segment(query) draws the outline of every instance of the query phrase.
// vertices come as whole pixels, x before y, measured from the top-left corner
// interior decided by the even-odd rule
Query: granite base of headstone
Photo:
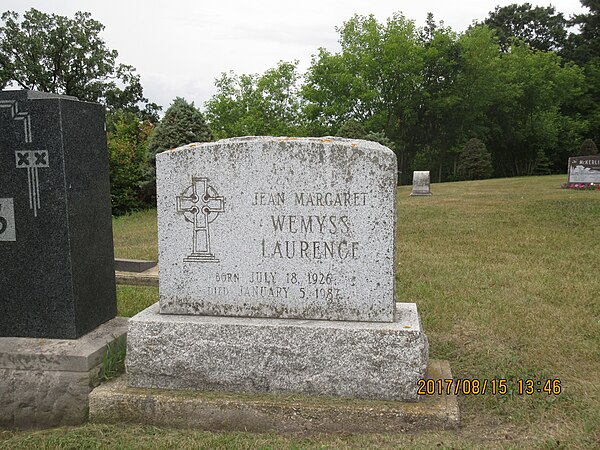
[[[159,236],[160,302],[129,320],[127,363],[128,385],[134,387],[253,393],[303,394],[365,399],[418,401],[418,380],[424,377],[428,362],[428,339],[423,331],[415,303],[395,303],[395,209],[397,165],[394,152],[374,142],[334,138],[295,138],[247,137],[187,146],[157,155],[157,191]]]
[[[13,337],[0,338],[0,427],[17,428],[38,428],[82,424],[87,418],[90,391],[99,383],[99,377],[105,354],[110,346],[113,354],[120,347],[124,347],[127,330],[127,318],[116,317],[101,325],[94,330],[77,339],[48,339]]]
[[[128,336],[127,367],[129,386],[142,387],[250,393],[297,393],[351,398],[417,401],[417,381],[424,377],[428,359],[428,341],[422,329],[415,303],[398,303],[395,322],[366,322],[205,316],[160,314],[158,305],[154,305],[130,320]]]
[[[411,196],[431,196],[432,194],[430,191],[430,171],[413,171],[413,182]]]
[[[108,157],[103,105],[78,101],[73,97],[29,91],[1,91],[0,96],[0,173],[0,358],[0,426],[31,427],[78,423],[84,421],[90,387],[106,346],[126,333],[125,320],[116,319],[116,300]]]

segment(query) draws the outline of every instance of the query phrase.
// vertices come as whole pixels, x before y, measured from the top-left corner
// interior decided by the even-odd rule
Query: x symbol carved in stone
[[[36,159],[35,164],[47,164],[46,158],[47,154],[46,153],[42,153],[34,152],[34,155]]]
[[[29,154],[27,153],[17,153],[18,158],[19,158],[18,162],[18,166],[25,165],[25,166],[29,166],[30,165],[29,158]]]

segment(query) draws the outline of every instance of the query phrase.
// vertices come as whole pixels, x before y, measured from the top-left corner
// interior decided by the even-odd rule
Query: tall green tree
[[[429,164],[428,168],[440,180],[445,179],[455,171],[458,146],[464,142],[466,135],[486,126],[486,109],[495,102],[498,93],[499,47],[493,40],[493,34],[488,28],[478,28],[461,37],[441,24],[436,24],[432,15],[428,15],[426,27],[420,29],[398,13],[382,25],[372,16],[355,16],[338,29],[342,51],[336,55],[321,49],[309,69],[302,92],[307,101],[306,118],[328,133],[335,133],[345,123],[353,119],[363,124],[367,132],[383,132],[394,144],[403,178],[407,180],[413,159],[419,155],[418,164]]]
[[[421,101],[417,88],[422,85],[424,57],[422,48],[418,45],[418,30],[413,23],[400,14],[396,14],[383,24],[379,23],[374,16],[354,16],[339,28],[341,52],[335,55],[321,48],[308,71],[302,93],[307,102],[305,113],[308,120],[314,122],[327,133],[335,134],[341,125],[350,120],[361,122],[367,131],[382,132],[395,143],[401,172],[406,166],[417,148],[415,144],[416,136],[410,131],[418,121],[418,106]]]
[[[569,37],[569,47],[564,53],[566,57],[583,67],[586,80],[586,91],[578,105],[574,109],[574,113],[580,113],[590,123],[586,135],[597,142],[600,141],[600,0],[581,0],[582,5],[588,9],[587,13],[576,15],[570,23],[577,29]]]
[[[107,140],[109,155],[112,211],[115,216],[149,206],[152,199],[144,190],[148,182],[149,171],[147,155],[147,142],[154,125],[148,121],[142,121],[133,113],[120,110],[111,114],[111,128],[107,134]]]
[[[466,144],[459,158],[457,170],[459,179],[464,180],[473,180],[486,179],[491,177],[493,173],[492,159],[490,153],[483,142],[476,138],[471,138]]]
[[[506,6],[497,6],[494,11],[490,12],[484,23],[497,32],[500,45],[503,51],[508,51],[514,38],[524,41],[534,49],[542,51],[560,51],[567,42],[567,32],[568,22],[562,13],[556,11],[554,6],[543,7],[539,6],[534,7],[529,3],[518,4],[514,3]]]
[[[462,139],[465,115],[455,113],[464,101],[462,94],[456,88],[464,69],[463,49],[457,35],[450,29],[436,23],[432,14],[428,14],[425,27],[420,30],[419,44],[423,52],[423,84],[416,94],[420,100],[417,111],[418,119],[411,133],[418,137],[416,144],[419,148],[416,153],[413,163],[413,170],[420,166],[424,170],[430,170],[433,178],[440,182],[452,168],[452,160],[455,156],[454,148]]]
[[[600,58],[600,0],[580,0],[581,4],[588,9],[587,13],[575,15],[570,22],[571,25],[576,27],[577,31],[570,34],[569,38],[570,46],[570,52],[569,57],[580,65],[584,65],[596,58]]]
[[[300,99],[298,93],[298,88],[300,76],[297,70],[298,61],[290,62],[280,61],[277,66],[260,75],[256,74],[252,75],[245,74],[238,76],[231,72],[222,74],[215,84],[217,91],[205,105],[206,115],[212,129],[219,138],[248,135],[276,135],[274,136],[301,134],[300,125]]]
[[[197,142],[208,142],[214,140],[213,134],[206,122],[204,116],[200,110],[195,107],[193,102],[189,103],[183,98],[177,97],[166,111],[164,116],[154,130],[149,139],[148,146],[148,152],[150,160],[154,162],[156,154],[172,148]]]
[[[489,111],[487,117],[494,125],[488,138],[489,146],[493,156],[496,175],[503,176],[531,175],[535,168],[538,152],[541,148],[556,166],[562,167],[568,155],[576,148],[576,144],[587,125],[584,121],[571,117],[562,112],[564,106],[575,102],[580,98],[584,90],[584,77],[581,69],[573,64],[565,64],[556,53],[535,51],[526,45],[515,45],[510,52],[502,55],[499,76],[502,81],[503,95],[497,98],[497,102]],[[570,137],[570,143],[563,140],[566,135]]]
[[[12,85],[22,88],[75,96],[81,100],[104,103],[109,110],[123,109],[150,119],[157,119],[158,105],[151,103],[144,97],[140,77],[132,66],[117,63],[118,52],[107,47],[101,35],[105,26],[92,18],[90,13],[77,12],[73,18],[52,14],[47,14],[33,8],[23,14],[22,19],[16,12],[8,11],[2,13],[0,31],[0,89]]]

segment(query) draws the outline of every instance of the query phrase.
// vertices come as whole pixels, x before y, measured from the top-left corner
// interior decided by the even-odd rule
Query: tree
[[[365,135],[363,139],[375,142],[377,142],[382,145],[387,147],[392,150],[394,150],[395,145],[394,144],[384,133],[380,131],[381,132],[370,132]]]
[[[177,97],[166,111],[164,117],[155,128],[148,142],[148,151],[150,160],[154,161],[156,154],[169,149],[196,142],[208,142],[214,140],[213,135],[211,130],[206,123],[203,114],[195,107],[193,102],[189,103],[183,98]]]
[[[454,147],[463,140],[465,122],[468,117],[467,110],[464,106],[464,98],[458,89],[465,66],[464,49],[457,35],[451,29],[443,27],[443,23],[436,24],[432,14],[428,14],[425,28],[421,32],[420,44],[423,49],[423,81],[422,92],[418,93],[420,100],[417,113],[418,119],[413,131],[418,138],[418,147],[412,165],[414,170],[417,166],[426,166],[426,170],[431,170],[432,177],[440,183],[453,168]],[[456,114],[457,110],[461,110],[462,114]]]
[[[575,110],[583,116],[590,124],[586,134],[597,142],[600,140],[600,0],[581,0],[582,5],[589,9],[588,13],[576,15],[571,21],[571,25],[576,26],[579,32],[570,34],[568,51],[564,52],[565,56],[583,67],[586,80],[586,92],[582,100]]]
[[[531,175],[535,169],[538,150],[542,149],[551,160],[553,167],[561,167],[561,163],[571,151],[565,137],[569,137],[571,146],[580,140],[580,135],[587,125],[576,115],[570,117],[566,111],[568,105],[576,104],[584,92],[584,77],[581,69],[570,62],[565,64],[559,56],[552,52],[535,51],[525,44],[516,45],[508,52],[501,55],[500,64],[497,76],[500,83],[500,93],[486,113],[486,118],[491,124],[488,134],[484,137],[492,154],[496,176],[518,176]]]
[[[569,36],[570,50],[568,57],[582,66],[595,58],[600,58],[600,0],[580,0],[583,6],[590,11],[586,14],[575,15],[569,24],[578,28],[579,33],[573,33]]]
[[[307,102],[305,110],[307,119],[331,133],[335,133],[345,123],[352,119],[362,123],[368,132],[381,132],[393,142],[403,180],[407,181],[415,157],[418,164],[427,164],[440,181],[453,175],[456,158],[456,149],[470,134],[484,135],[490,127],[486,114],[500,96],[498,73],[501,69],[498,46],[491,31],[486,27],[477,27],[461,37],[437,22],[428,14],[426,27],[420,29],[400,14],[396,15],[381,24],[372,16],[355,16],[338,29],[342,51],[336,55],[321,49],[309,69],[302,92]]]
[[[535,175],[547,175],[551,173],[550,161],[543,150],[539,149],[537,153],[535,167],[533,173]]]
[[[476,138],[472,138],[467,142],[463,151],[460,155],[457,169],[459,178],[463,180],[474,180],[490,178],[492,176],[493,170],[491,155],[482,141]]]
[[[416,141],[423,133],[415,133],[413,127],[418,125],[418,111],[421,98],[418,87],[423,85],[423,51],[418,39],[418,31],[413,23],[400,14],[396,14],[381,25],[374,16],[354,16],[339,28],[341,52],[335,55],[321,48],[308,71],[302,93],[306,102],[305,113],[308,121],[318,124],[314,127],[333,134],[346,122],[350,120],[361,122],[367,131],[382,132],[395,143],[400,170],[404,172],[407,162],[417,147]]]
[[[580,148],[580,152],[579,153],[581,156],[585,156],[594,155],[598,153],[598,149],[594,141],[593,140],[588,138],[584,140]]]
[[[214,82],[218,92],[205,104],[207,118],[213,131],[220,138],[249,135],[272,135],[276,136],[300,134],[300,115],[301,107],[298,92],[299,75],[297,71],[298,61],[290,62],[280,61],[276,67],[268,70],[262,75],[255,74],[251,75],[245,74],[238,76],[232,72],[224,73]]]
[[[366,133],[365,129],[360,122],[353,120],[349,120],[342,125],[339,129],[336,135],[342,137],[353,139],[365,139]]]
[[[123,109],[148,118],[155,117],[160,107],[153,103],[147,104],[144,109],[139,108],[139,103],[147,102],[143,95],[140,77],[132,66],[115,63],[119,52],[108,48],[100,35],[104,27],[101,23],[91,18],[90,13],[77,12],[73,19],[55,14],[47,14],[33,8],[23,14],[22,21],[16,12],[7,11],[2,14],[2,26],[0,26],[0,89],[13,84],[22,88],[75,96],[81,100],[104,103],[109,110]]]
[[[118,111],[112,114],[111,130],[107,134],[107,141],[109,153],[109,157],[111,188],[111,199],[113,214],[119,215],[148,206],[151,199],[144,191],[144,187],[147,183],[149,174],[146,146],[148,138],[153,128],[153,124],[148,121],[140,121],[136,115],[130,112]]]
[[[496,31],[503,51],[508,51],[514,38],[524,41],[534,49],[542,51],[559,51],[564,47],[567,41],[567,31],[568,22],[561,13],[552,6],[544,7],[539,6],[533,7],[529,2],[520,5],[515,3],[503,7],[497,6],[494,11],[489,13],[489,17],[483,22]]]

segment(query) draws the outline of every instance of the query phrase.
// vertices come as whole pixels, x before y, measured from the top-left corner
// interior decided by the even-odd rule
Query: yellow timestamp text
[[[537,394],[556,395],[560,395],[562,391],[561,380],[557,379],[536,380],[532,379],[518,379],[514,380],[502,379],[467,379],[453,378],[451,379],[422,379],[418,380],[418,395],[448,395],[452,394],[457,395],[483,395],[487,394],[496,395],[532,395]]]

